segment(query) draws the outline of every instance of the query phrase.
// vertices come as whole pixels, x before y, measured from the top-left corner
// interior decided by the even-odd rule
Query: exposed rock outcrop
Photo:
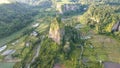
[[[49,38],[50,38],[57,43],[60,44],[61,37],[59,36],[61,36],[60,32],[60,28],[58,23],[56,19],[54,19],[50,26],[49,34]]]
[[[87,6],[79,4],[66,4],[62,5],[62,9],[61,7],[63,13],[73,13],[71,12],[75,13],[79,13],[83,12],[87,10]]]

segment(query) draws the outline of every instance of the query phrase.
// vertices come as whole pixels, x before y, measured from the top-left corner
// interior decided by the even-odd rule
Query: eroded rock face
[[[76,11],[79,12],[87,10],[85,8],[87,7],[85,5],[77,4],[64,4],[63,6],[62,4],[62,9],[63,13],[70,11]]]
[[[57,43],[60,44],[60,39],[61,41],[60,34],[60,28],[58,23],[56,19],[54,19],[50,26],[49,34],[49,38],[50,38]]]
[[[79,7],[79,5],[70,4],[66,4],[64,5],[63,6],[63,11],[67,11],[79,9],[78,5]]]

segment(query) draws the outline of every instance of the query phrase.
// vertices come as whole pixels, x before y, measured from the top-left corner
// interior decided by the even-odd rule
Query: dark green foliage
[[[101,34],[106,33],[112,32],[111,31],[113,24],[115,24],[119,19],[120,18],[118,14],[117,16],[118,13],[115,12],[119,12],[119,9],[120,7],[113,6],[103,5],[95,5],[93,6],[89,6],[91,7],[87,10],[89,11],[87,12],[83,15],[85,18],[87,22],[86,22],[88,26],[92,27],[90,28],[94,28],[97,30],[95,31]]]
[[[85,2],[83,3],[87,4],[100,3],[104,3],[112,5],[119,5],[120,3],[120,1],[118,0],[80,0],[80,2]]]
[[[30,32],[31,34],[34,30],[34,28],[30,28],[32,29],[27,29],[23,32],[23,36],[26,35],[30,35]]]
[[[81,37],[80,32],[81,31],[79,31],[74,28],[70,26],[65,26],[65,35],[63,37],[63,42],[68,41],[75,43],[79,41],[80,41],[81,38],[79,37]]]
[[[17,4],[6,4],[0,5],[0,13],[1,11],[0,16],[0,38],[2,38],[8,36],[13,33],[21,29],[31,23],[33,20],[32,18],[37,14],[37,11],[36,10],[32,10],[30,7],[30,6],[23,4],[15,3]]]
[[[39,58],[36,58],[36,60],[32,65],[33,68],[38,68],[36,67],[45,68],[52,68],[54,63],[55,63],[55,59],[56,60],[59,49],[58,45],[56,45],[58,44],[54,42],[50,39],[46,38],[46,40],[45,38],[41,45],[41,50],[40,51]],[[37,62],[37,63],[36,64],[36,62]]]

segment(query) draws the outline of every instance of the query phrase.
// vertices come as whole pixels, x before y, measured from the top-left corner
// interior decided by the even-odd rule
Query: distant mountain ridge
[[[31,5],[40,5],[38,4],[42,1],[40,0],[14,0],[14,1],[23,3]]]
[[[51,1],[49,0],[0,0],[0,4],[5,4],[18,2],[19,3],[23,3],[31,5],[39,5],[41,3],[39,2],[47,1]]]
[[[10,2],[14,2],[23,3],[34,6],[40,5],[42,1],[43,2],[47,2],[45,1],[50,2],[52,0],[9,0]]]

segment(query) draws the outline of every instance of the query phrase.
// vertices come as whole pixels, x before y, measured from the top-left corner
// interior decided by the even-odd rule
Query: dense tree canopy
[[[0,5],[0,38],[7,36],[13,33],[14,32],[18,31],[19,30],[32,22],[32,17],[34,17],[37,13],[37,11],[32,10],[29,6],[24,4],[18,4],[20,3],[16,4],[6,4]]]

